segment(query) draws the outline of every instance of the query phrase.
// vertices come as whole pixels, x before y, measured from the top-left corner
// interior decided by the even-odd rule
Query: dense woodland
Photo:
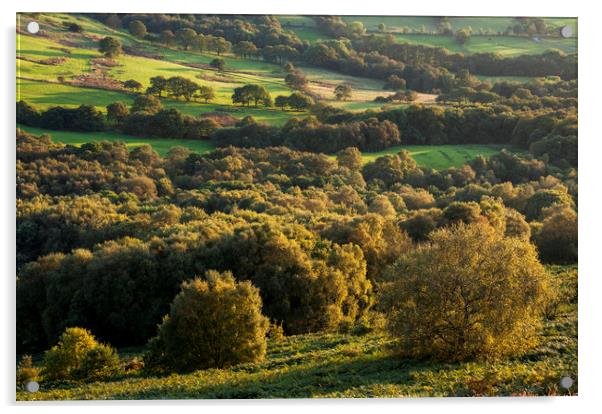
[[[252,281],[261,291],[266,315],[282,324],[286,333],[301,333],[336,327],[345,320],[351,323],[370,307],[388,266],[435,230],[459,223],[487,223],[505,235],[533,241],[539,248],[542,261],[567,264],[577,259],[576,170],[562,170],[543,160],[505,153],[488,159],[480,158],[461,168],[438,171],[419,168],[407,153],[382,157],[362,167],[357,148],[342,150],[333,161],[323,155],[275,147],[262,149],[226,147],[203,157],[176,146],[162,159],[148,145],[131,150],[117,143],[90,143],[80,148],[54,144],[50,138],[37,138],[18,132],[17,189],[18,198],[17,241],[19,270],[18,297],[18,336],[21,349],[37,349],[49,345],[67,325],[84,326],[115,345],[136,345],[149,339],[182,281],[210,270],[229,270],[238,278]]]

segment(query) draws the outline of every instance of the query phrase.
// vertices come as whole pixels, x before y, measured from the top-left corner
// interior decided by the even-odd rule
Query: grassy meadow
[[[111,103],[121,101],[129,105],[134,101],[134,95],[126,92],[87,88],[55,83],[50,83],[42,81],[17,79],[17,100],[24,100],[38,108],[45,109],[55,106],[76,107],[85,104],[90,104],[102,112],[106,112],[106,106]],[[282,111],[276,108],[265,108],[243,107],[220,104],[182,101],[162,98],[162,105],[167,108],[176,108],[186,115],[197,116],[205,113],[222,112],[241,118],[250,115],[257,120],[275,125],[281,125],[299,113],[288,111]]]
[[[361,21],[368,30],[377,30],[380,23],[384,23],[390,31],[398,30],[404,27],[408,27],[415,30],[419,30],[423,27],[428,31],[435,31],[437,28],[437,18],[433,16],[342,16],[343,20],[347,22]],[[502,32],[510,26],[514,24],[512,17],[494,17],[490,16],[478,17],[469,17],[455,16],[447,18],[453,30],[457,30],[469,26],[476,30],[482,29],[497,33]],[[577,29],[576,19],[572,18],[545,18],[547,24],[556,26],[560,28],[565,25],[570,25],[575,34]]]
[[[443,169],[451,167],[460,167],[477,156],[482,155],[487,158],[497,153],[504,147],[495,145],[435,145],[433,146],[408,145],[404,146],[398,146],[389,148],[383,151],[372,153],[362,153],[363,162],[370,162],[381,156],[391,154],[395,154],[402,150],[407,150],[418,165],[435,169]]]
[[[467,54],[480,53],[490,53],[495,52],[505,56],[515,56],[527,54],[539,54],[544,52],[549,49],[559,49],[567,53],[576,53],[577,43],[576,39],[546,38],[541,38],[537,41],[529,37],[501,36],[473,35],[464,45],[460,45],[453,36],[446,36],[415,34],[394,34],[395,39],[401,43],[406,43],[423,44],[433,46],[442,47],[454,52]]]

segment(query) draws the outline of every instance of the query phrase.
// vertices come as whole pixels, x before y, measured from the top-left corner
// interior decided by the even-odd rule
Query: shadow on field
[[[194,386],[169,386],[161,385],[146,387],[143,391],[118,393],[111,396],[112,399],[257,399],[268,398],[307,398],[329,394],[343,393],[349,389],[376,385],[399,384],[411,381],[410,374],[424,370],[433,370],[433,364],[404,361],[391,355],[384,357],[371,357],[342,362],[334,361],[309,367],[290,367],[275,373],[264,371],[241,380],[234,380],[215,385],[211,384]],[[366,396],[366,389],[361,392]]]

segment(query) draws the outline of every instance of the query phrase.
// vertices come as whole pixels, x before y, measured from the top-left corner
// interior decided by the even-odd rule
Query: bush
[[[74,327],[75,328],[67,328],[64,333],[60,336],[58,343],[45,353],[42,374],[46,380],[59,380],[70,379],[73,371],[80,367],[81,363],[88,351],[89,351],[98,345],[93,335],[86,329]]]
[[[547,209],[549,215],[544,220],[540,229],[534,237],[536,244],[539,249],[542,261],[552,263],[575,263],[578,259],[578,220],[577,213],[569,207],[558,206]]]
[[[86,329],[74,327],[66,329],[59,339],[58,343],[45,353],[42,374],[45,380],[90,380],[104,378],[113,374],[118,370],[119,360],[115,352],[110,346],[98,343],[92,334]]]
[[[151,370],[174,370],[182,372],[216,367],[223,368],[240,363],[260,361],[265,356],[267,344],[266,337],[269,326],[269,320],[261,314],[262,303],[258,290],[248,281],[237,283],[230,272],[221,273],[209,270],[206,274],[206,281],[197,278],[183,283],[181,291],[174,299],[169,315],[165,317],[159,328],[158,336],[149,342],[150,351],[145,357],[145,366]]]
[[[99,344],[94,348],[90,349],[83,358],[80,365],[73,373],[73,377],[78,379],[95,381],[109,378],[117,374],[120,370],[120,361],[118,355],[112,347],[104,344]]]
[[[263,303],[263,313],[273,321],[282,323],[285,333],[289,335],[337,329],[338,325],[345,319],[353,321],[371,306],[372,285],[366,278],[366,262],[361,248],[348,242],[339,244],[319,239],[298,225],[282,227],[272,224],[259,223],[239,229],[232,235],[217,242],[202,260],[209,268],[231,271],[240,280],[249,280],[260,290]],[[386,232],[389,228],[379,216],[374,215],[374,233]],[[387,253],[378,251],[373,255],[381,259]]]
[[[281,342],[284,340],[285,336],[283,327],[281,322],[280,324],[272,323],[269,328],[268,335],[269,338],[276,342]]]
[[[400,340],[402,353],[417,358],[431,357],[435,359],[449,361],[496,357],[519,354],[536,344],[535,335],[540,325],[541,315],[550,292],[550,277],[538,260],[535,247],[526,241],[515,238],[505,238],[487,224],[459,225],[447,229],[438,230],[431,234],[430,241],[396,263],[391,272],[397,277],[385,291],[385,302],[389,304],[389,331]]]
[[[17,386],[23,386],[31,381],[37,381],[39,376],[39,369],[33,366],[32,358],[31,355],[23,355],[20,362],[17,366],[16,373],[16,382]]]

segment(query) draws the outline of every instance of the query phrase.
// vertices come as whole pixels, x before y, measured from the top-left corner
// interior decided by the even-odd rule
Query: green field
[[[549,49],[559,49],[570,54],[577,51],[577,39],[542,38],[537,41],[530,38],[509,36],[472,36],[464,45],[460,45],[453,36],[426,35],[416,34],[394,34],[396,40],[401,43],[404,42],[416,44],[421,44],[442,47],[454,52],[469,54],[474,53],[491,53],[496,52],[506,56],[514,56],[528,54],[540,54]]]
[[[280,66],[261,61],[239,59],[232,56],[225,56],[227,69],[223,74],[205,67],[216,55],[204,54],[158,47],[147,42],[139,42],[128,34],[110,29],[87,17],[66,15],[43,15],[40,20],[46,37],[33,36],[22,33],[17,36],[17,85],[17,100],[23,99],[41,108],[59,105],[69,106],[91,104],[102,110],[107,104],[120,100],[131,104],[134,95],[118,90],[95,89],[91,87],[77,87],[70,85],[79,75],[122,81],[134,79],[143,84],[143,88],[149,87],[149,78],[155,76],[182,76],[201,84],[211,86],[215,89],[217,98],[209,104],[164,99],[164,106],[176,108],[189,115],[196,115],[226,108],[233,116],[240,117],[251,115],[259,120],[280,126],[290,118],[299,115],[292,112],[283,112],[276,109],[231,107],[231,96],[234,88],[251,83],[264,85],[273,97],[282,94],[287,95],[292,92],[284,83],[284,74]],[[116,58],[117,66],[100,67],[93,62],[102,55],[95,49],[97,41],[88,36],[112,35],[120,38],[125,45],[130,45],[153,56],[161,56],[161,59],[123,54]],[[75,21],[84,27],[86,35],[72,35],[58,25],[63,21]],[[40,62],[50,58],[66,58],[57,64],[44,64]],[[189,65],[202,65],[195,68]]]
[[[131,106],[135,95],[124,92],[78,87],[68,85],[29,80],[17,79],[17,101],[24,100],[39,109],[46,109],[53,106],[75,107],[84,104],[92,105],[102,112],[106,112],[106,106],[119,100]],[[242,118],[249,115],[253,116],[256,120],[276,125],[282,125],[290,118],[305,114],[288,111],[282,111],[276,108],[264,108],[242,107],[220,104],[178,101],[171,99],[162,99],[163,105],[168,108],[175,108],[188,115],[195,116],[210,112],[222,111],[238,118]]]
[[[488,80],[492,83],[500,82],[504,81],[513,82],[528,83],[537,78],[522,76],[497,76],[477,75],[472,75],[482,81]]]
[[[207,141],[179,139],[145,138],[135,137],[113,132],[88,132],[56,131],[20,125],[16,126],[33,135],[38,136],[45,134],[50,135],[54,142],[79,146],[87,142],[104,141],[122,141],[130,148],[134,148],[146,144],[151,144],[153,148],[162,156],[166,155],[170,148],[177,146],[181,146],[186,147],[195,152],[202,153],[208,152],[214,149],[213,145]]]
[[[396,354],[394,340],[377,331],[366,334],[310,334],[285,337],[281,342],[269,341],[267,358],[264,362],[243,364],[227,369],[200,370],[186,375],[174,374],[164,377],[144,376],[138,371],[110,381],[85,384],[71,383],[47,390],[42,382],[40,391],[35,393],[17,391],[16,400],[93,399],[178,399],[269,398],[390,397],[445,396],[576,395],[576,384],[568,391],[559,387],[558,382],[564,376],[577,377],[577,304],[566,304],[558,316],[547,322],[540,335],[540,345],[523,356],[500,361],[485,362],[441,363],[403,359]],[[141,355],[142,349],[121,351],[121,357],[126,359]],[[558,277],[568,275],[561,272]]]
[[[23,99],[43,109],[57,105],[72,106],[90,103],[102,111],[107,104],[120,100],[130,104],[134,95],[118,90],[103,90],[71,85],[74,79],[83,75],[121,81],[132,79],[139,81],[145,89],[149,84],[149,79],[154,76],[182,76],[201,84],[213,87],[216,92],[216,99],[209,104],[164,99],[164,106],[176,108],[186,114],[195,116],[207,112],[226,109],[237,117],[252,115],[258,120],[280,126],[293,116],[304,116],[304,113],[283,112],[275,109],[257,108],[236,108],[231,106],[231,96],[234,88],[251,83],[264,85],[273,96],[290,94],[291,90],[283,83],[285,73],[280,66],[259,60],[243,59],[228,55],[224,57],[227,70],[221,74],[206,66],[216,55],[168,48],[135,39],[127,33],[110,29],[86,16],[60,15],[42,15],[40,19],[44,32],[44,37],[34,36],[23,33],[17,37],[17,77],[17,100]],[[328,102],[332,102],[334,86],[344,82],[354,86],[354,95],[351,102],[336,104],[354,111],[381,107],[372,102],[375,96],[382,93],[383,81],[344,75],[324,69],[303,67],[303,71],[308,75],[310,89]],[[122,55],[115,59],[118,65],[110,67],[101,67],[93,61],[101,56],[96,49],[95,41],[89,37],[105,35],[118,36],[123,43],[146,53],[149,57]],[[76,22],[84,27],[85,35],[77,35],[66,32],[60,25],[65,21]],[[50,65],[39,62],[51,58],[66,58],[63,62]],[[310,25],[311,19],[296,16],[306,22],[308,30],[313,30]]]
[[[503,146],[493,145],[444,145],[422,146],[416,145],[402,146],[387,148],[386,150],[374,153],[363,153],[362,157],[365,162],[373,161],[377,158],[389,154],[395,154],[402,150],[408,150],[418,165],[435,169],[443,169],[451,167],[460,167],[477,156],[481,155],[488,157],[500,152]]]
[[[141,83],[144,89],[150,85],[150,78],[156,76],[181,76],[214,88],[217,96],[213,103],[227,104],[231,103],[232,90],[237,87],[249,83],[262,84],[272,95],[285,94],[290,94],[291,90],[285,86],[283,77],[266,76],[261,74],[261,68],[266,69],[258,62],[231,58],[230,62],[245,62],[245,69],[254,73],[228,72],[222,74],[210,69],[195,68],[174,62],[181,62],[187,64],[207,64],[216,56],[192,56],[183,52],[166,49],[173,56],[165,56],[165,60],[161,60],[129,55],[122,55],[115,59],[119,66],[104,68],[105,72],[104,77],[122,81],[134,79]],[[40,60],[55,57],[66,57],[66,62],[56,65],[46,65],[21,59],[17,61],[17,73],[19,77],[55,81],[61,76],[66,80],[70,80],[74,76],[85,74],[92,75],[93,70],[91,60],[100,57],[99,53],[93,49],[71,48],[71,53],[67,54],[55,48],[62,47],[58,43],[45,39],[39,39],[32,36],[20,35],[18,45],[18,55],[30,59]]]
[[[437,31],[437,18],[433,16],[342,16],[343,20],[349,23],[356,21],[361,21],[368,30],[377,30],[380,23],[384,23],[389,31],[397,30],[407,27],[415,30],[419,30],[424,27],[428,31]],[[475,31],[482,29],[491,33],[496,33],[505,31],[508,27],[514,24],[512,17],[447,17],[454,31],[466,27],[470,27]],[[577,25],[577,18],[545,18],[546,24],[555,26],[559,28],[565,25],[569,25],[573,29],[573,33],[576,33]]]
[[[452,36],[441,36],[431,34],[437,30],[437,18],[430,16],[342,16],[343,20],[348,23],[357,21],[362,22],[368,31],[378,31],[378,25],[383,22],[386,26],[386,32],[394,35],[398,42],[405,42],[443,47],[453,52],[460,52],[466,54],[488,52],[497,52],[506,56],[515,56],[523,54],[537,54],[542,53],[549,49],[559,49],[568,53],[577,52],[577,37],[567,39],[556,37],[547,37],[541,38],[537,42],[530,37],[502,36],[496,35],[514,24],[512,17],[449,17],[448,19],[454,31],[466,27],[472,27],[474,36],[464,45],[459,45]],[[328,37],[315,28],[315,24],[312,20],[302,16],[279,16],[280,21],[284,24],[290,23],[289,30],[293,31],[303,40],[314,42]],[[567,25],[573,29],[573,33],[577,35],[577,18],[545,18],[547,24],[558,28]],[[403,28],[408,28],[415,31],[423,31],[425,34],[404,34]]]

